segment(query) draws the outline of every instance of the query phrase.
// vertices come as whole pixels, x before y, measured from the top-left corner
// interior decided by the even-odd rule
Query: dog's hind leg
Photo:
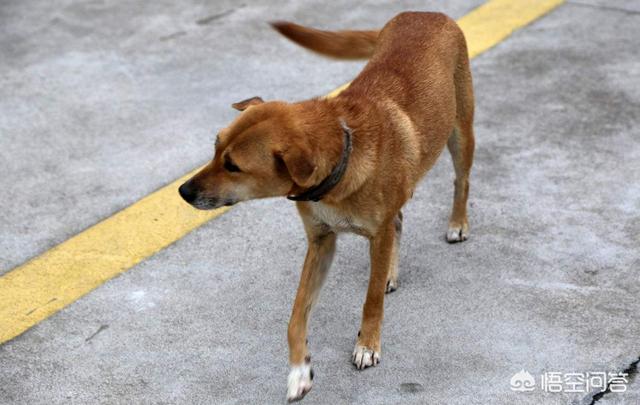
[[[313,373],[310,362],[310,358],[307,345],[307,328],[308,320],[311,310],[317,299],[321,288],[334,256],[336,240],[336,234],[332,232],[326,232],[312,226],[307,226],[308,249],[296,296],[293,307],[288,329],[288,334],[290,371],[288,381],[287,398],[289,402],[300,400],[312,388]]]
[[[448,141],[448,148],[452,157],[456,177],[452,212],[446,237],[449,243],[461,242],[467,239],[469,234],[469,228],[467,216],[467,204],[469,189],[469,176],[473,160],[474,148],[473,118],[474,106],[472,83],[467,59],[465,58],[458,67],[455,74],[457,114],[456,119],[456,125]],[[466,58],[466,48],[464,54]]]
[[[448,148],[451,153],[456,175],[454,183],[454,191],[453,206],[446,237],[449,243],[461,242],[467,240],[469,233],[469,228],[467,214],[467,204],[469,189],[469,174],[472,162],[473,152],[473,137],[472,130],[468,128],[464,130],[460,128],[456,128],[450,137],[448,143]]]
[[[398,259],[403,222],[403,215],[400,210],[394,220],[394,224],[395,228],[396,236],[392,249],[391,256],[391,265],[387,279],[386,288],[385,292],[390,293],[394,291],[398,288]]]

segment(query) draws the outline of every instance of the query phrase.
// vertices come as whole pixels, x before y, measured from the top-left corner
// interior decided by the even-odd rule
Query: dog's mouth
[[[194,200],[191,204],[194,208],[201,210],[211,210],[223,207],[224,206],[228,206],[226,207],[232,206],[238,203],[240,201],[233,199],[223,199],[203,197],[199,197]]]

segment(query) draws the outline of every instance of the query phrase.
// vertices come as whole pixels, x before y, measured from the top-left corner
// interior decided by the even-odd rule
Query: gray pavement
[[[471,240],[453,247],[443,242],[454,179],[449,158],[445,153],[406,207],[399,290],[387,298],[381,366],[359,373],[348,362],[355,339],[369,272],[365,240],[347,235],[340,238],[336,260],[311,322],[310,343],[316,375],[315,385],[304,401],[309,404],[365,403],[370,404],[590,404],[590,393],[512,392],[509,379],[522,368],[537,377],[547,372],[621,371],[640,356],[640,183],[640,15],[636,1],[584,1],[564,5],[473,61],[477,106],[477,150],[470,195]],[[227,104],[252,95],[291,100],[321,94],[351,78],[362,64],[328,61],[307,53],[272,34],[262,21],[283,17],[307,24],[337,28],[378,26],[402,9],[439,9],[459,18],[480,2],[365,2],[357,7],[345,2],[259,2],[243,6],[221,1],[213,5],[140,2],[114,5],[55,0],[50,2],[4,2],[0,8],[0,128],[1,208],[0,273],[53,246],[210,158],[214,130],[234,116]],[[304,234],[292,204],[280,199],[241,204],[0,348],[0,403],[283,403],[287,373],[286,325],[305,249]],[[640,381],[634,378],[627,393],[604,395],[596,404],[637,404]]]

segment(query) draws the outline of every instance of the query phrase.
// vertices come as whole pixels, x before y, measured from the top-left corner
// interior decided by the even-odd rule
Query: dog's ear
[[[317,177],[318,167],[314,160],[311,151],[301,147],[292,147],[281,153],[276,153],[276,158],[280,160],[294,183],[296,185],[302,188],[307,188],[313,186]]]
[[[251,98],[240,101],[232,104],[233,108],[239,111],[243,111],[247,109],[249,107],[253,105],[256,105],[264,103],[263,99],[260,97],[255,96]]]

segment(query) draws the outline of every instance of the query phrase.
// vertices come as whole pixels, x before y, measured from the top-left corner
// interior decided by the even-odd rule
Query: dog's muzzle
[[[178,191],[181,197],[188,203],[194,207],[201,210],[209,210],[219,208],[223,206],[231,206],[237,203],[239,201],[234,198],[224,198],[212,197],[204,195],[198,187],[194,186],[193,182],[190,180],[180,186]]]

